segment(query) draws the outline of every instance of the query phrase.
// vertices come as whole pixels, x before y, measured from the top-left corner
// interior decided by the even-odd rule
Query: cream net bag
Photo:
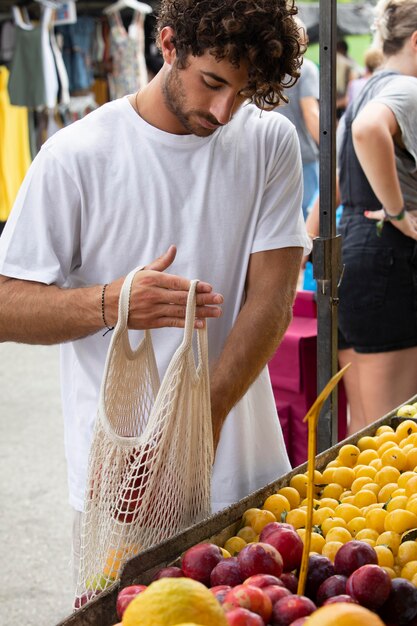
[[[213,455],[206,328],[196,331],[198,360],[195,365],[193,345],[196,289],[197,281],[192,281],[188,297],[183,340],[173,357],[160,384],[150,331],[145,331],[144,337],[135,351],[131,349],[127,327],[131,286],[138,267],[126,277],[120,295],[118,320],[108,351],[101,388],[99,405],[90,457],[83,518],[81,528],[81,548],[75,607],[79,606],[118,578],[123,563],[140,552],[204,518],[210,513],[210,484]]]

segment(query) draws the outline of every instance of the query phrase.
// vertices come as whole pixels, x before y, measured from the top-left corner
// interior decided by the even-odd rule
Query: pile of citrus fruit
[[[323,470],[315,473],[315,495],[311,544],[306,583],[302,596],[298,592],[298,580],[304,543],[307,511],[307,474],[294,474],[289,484],[268,497],[260,508],[248,509],[244,514],[235,536],[228,539],[222,547],[209,543],[195,545],[184,553],[179,563],[158,571],[149,586],[138,585],[122,589],[118,596],[117,611],[122,626],[212,626],[331,626],[384,626],[417,626],[417,404],[399,408],[398,415],[404,418],[395,428],[385,425],[378,428],[374,436],[362,436],[355,445],[345,444]]]
[[[399,424],[395,430],[390,425],[380,426],[374,436],[361,437],[355,445],[347,444],[340,448],[337,458],[329,462],[323,472],[315,471],[315,495],[311,551],[325,555],[333,561],[338,550],[343,544],[354,539],[363,541],[374,547],[378,557],[378,564],[386,570],[392,579],[400,576],[417,584],[417,422],[408,418]],[[236,555],[248,543],[259,540],[259,535],[267,524],[278,521],[291,524],[304,541],[307,510],[306,500],[307,474],[297,474],[290,479],[290,484],[267,498],[261,509],[248,509],[242,517],[242,526],[235,536],[227,540],[224,546],[231,555]],[[404,405],[397,413],[417,413],[417,406]]]

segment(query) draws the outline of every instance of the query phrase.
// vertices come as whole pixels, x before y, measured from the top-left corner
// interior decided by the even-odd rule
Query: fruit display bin
[[[223,546],[227,539],[235,535],[240,524],[243,513],[249,508],[260,507],[267,497],[277,492],[280,488],[288,486],[292,477],[307,470],[307,463],[305,463],[225,509],[186,529],[172,538],[144,551],[127,562],[122,569],[120,580],[102,592],[83,607],[60,622],[56,626],[111,626],[118,622],[116,611],[116,601],[119,590],[129,585],[138,584],[149,584],[158,570],[169,565],[177,565],[183,552],[197,543],[208,542]],[[372,436],[380,426],[387,425],[395,428],[408,417],[397,417],[398,407],[374,423],[318,455],[316,459],[316,468],[321,471],[329,462],[337,457],[340,447],[349,443],[354,444],[363,436]],[[400,405],[417,403],[417,395]]]

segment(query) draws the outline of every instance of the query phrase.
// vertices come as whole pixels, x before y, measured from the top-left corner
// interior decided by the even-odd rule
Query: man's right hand
[[[167,252],[147,265],[144,269],[136,274],[132,287],[130,302],[128,325],[133,329],[148,329],[166,327],[184,328],[187,299],[191,281],[180,276],[164,273],[167,268],[173,263],[177,252],[175,246],[170,246]],[[201,281],[197,285],[196,328],[204,327],[204,318],[218,318],[222,312],[220,305],[223,303],[223,296],[217,293],[213,293],[212,285]],[[105,296],[105,319],[109,325],[114,326],[117,321],[119,296],[124,277],[109,284],[106,289]]]

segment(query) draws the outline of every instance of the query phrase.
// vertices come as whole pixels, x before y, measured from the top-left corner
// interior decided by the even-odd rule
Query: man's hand
[[[140,329],[146,329],[166,327],[184,328],[187,298],[191,280],[175,275],[163,273],[174,261],[176,254],[176,246],[170,246],[166,253],[153,261],[135,276],[130,299],[129,320],[129,328]],[[197,287],[196,328],[204,327],[204,318],[216,318],[220,316],[222,311],[220,306],[223,302],[223,296],[213,292],[210,284],[203,282],[198,282]],[[119,295],[124,278],[109,283],[105,295],[105,319],[109,325],[114,326],[117,321]]]
[[[383,209],[375,211],[365,211],[364,214],[368,219],[379,221],[388,221],[405,235],[414,239],[417,240],[417,217],[416,212],[412,211],[406,211],[403,219],[398,221],[399,220],[385,220],[385,214]]]

